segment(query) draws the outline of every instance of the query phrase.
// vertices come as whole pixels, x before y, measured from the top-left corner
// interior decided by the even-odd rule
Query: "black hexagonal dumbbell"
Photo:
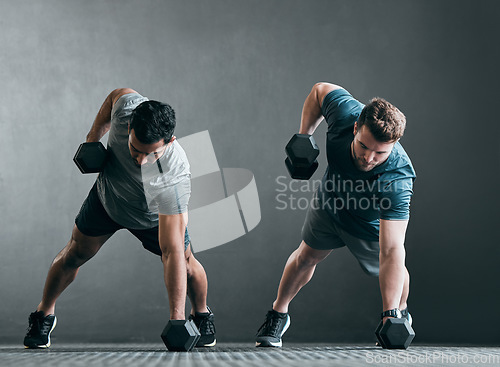
[[[385,349],[407,349],[416,335],[410,324],[406,318],[388,318],[385,324],[381,320],[375,332],[375,334],[381,346]]]
[[[295,134],[287,144],[285,148],[287,156],[285,163],[291,177],[295,179],[308,180],[318,167],[318,163],[316,159],[319,154],[319,149],[312,135],[302,134]]]
[[[169,351],[190,351],[196,344],[200,337],[200,333],[192,320],[169,320],[161,335],[162,340]]]
[[[75,163],[83,174],[101,172],[105,165],[107,157],[107,153],[106,149],[101,142],[87,142],[81,144],[78,149],[73,159]]]

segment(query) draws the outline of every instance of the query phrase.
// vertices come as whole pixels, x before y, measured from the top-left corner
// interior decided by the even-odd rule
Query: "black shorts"
[[[159,244],[159,226],[148,229],[140,230],[127,228],[117,223],[110,218],[103,206],[99,198],[96,184],[94,184],[75,219],[75,223],[79,230],[85,235],[95,237],[112,234],[121,229],[126,229],[142,242],[143,247],[154,254],[162,255]],[[185,249],[186,251],[190,243],[190,238],[186,227],[184,242]]]

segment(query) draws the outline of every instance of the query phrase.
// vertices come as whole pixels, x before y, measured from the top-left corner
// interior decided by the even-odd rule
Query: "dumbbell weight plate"
[[[306,180],[310,179],[311,177],[318,167],[318,163],[316,159],[310,166],[304,167],[298,167],[293,165],[289,158],[285,158],[285,164],[290,175],[293,179]]]
[[[81,144],[78,149],[73,159],[73,160],[83,174],[90,173],[94,173],[101,172],[103,169],[106,161],[107,153],[106,149],[101,142],[87,142]]]
[[[190,351],[196,344],[200,337],[200,334],[196,326],[192,320],[169,320],[161,335],[162,340],[169,351]]]
[[[295,179],[308,180],[318,167],[318,163],[316,159],[319,154],[319,149],[312,135],[304,134],[295,134],[286,145],[285,150],[287,156],[285,163],[291,177]]]
[[[385,348],[384,342],[383,341],[380,336],[380,330],[381,330],[383,325],[383,321],[381,320],[377,327],[375,331],[375,334],[377,338],[379,344],[384,348]]]
[[[390,349],[407,349],[411,343],[415,336],[415,333],[411,326],[406,318],[389,318],[381,328],[376,330],[376,334],[383,348]]]
[[[315,160],[319,154],[319,149],[312,135],[302,134],[295,134],[286,145],[285,150],[287,155],[295,166],[310,166]]]

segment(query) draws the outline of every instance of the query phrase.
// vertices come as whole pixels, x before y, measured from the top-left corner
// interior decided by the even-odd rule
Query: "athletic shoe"
[[[203,313],[195,312],[195,315],[190,315],[188,320],[193,320],[195,324],[200,332],[201,336],[196,345],[196,347],[210,347],[215,346],[216,342],[215,333],[214,315],[207,305],[208,313]]]
[[[257,347],[282,347],[282,337],[288,328],[290,324],[290,318],[288,313],[280,313],[276,311],[272,310],[267,313],[265,321],[259,329],[257,333],[256,344]]]
[[[57,321],[56,316],[52,315],[44,316],[44,313],[41,311],[36,311],[31,313],[29,317],[29,325],[27,333],[24,339],[25,348],[49,348],[51,344],[50,335],[56,325]]]

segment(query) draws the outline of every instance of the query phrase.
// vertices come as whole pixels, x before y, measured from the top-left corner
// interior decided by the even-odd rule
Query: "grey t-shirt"
[[[136,93],[122,95],[115,104],[111,114],[111,126],[108,139],[108,161],[103,171],[98,177],[97,182],[99,197],[108,215],[117,223],[127,228],[134,229],[149,229],[158,225],[158,213],[169,215],[187,212],[188,203],[191,189],[190,180],[190,168],[185,152],[177,141],[173,142],[156,162],[147,164],[141,167],[136,166],[131,156],[128,145],[128,125],[132,111],[141,103],[149,99]]]

